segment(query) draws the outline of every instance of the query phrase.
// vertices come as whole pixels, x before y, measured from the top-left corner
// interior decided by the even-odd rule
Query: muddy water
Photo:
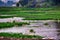
[[[20,26],[22,27],[15,27],[17,26],[10,28],[0,29],[0,32],[7,32],[11,33],[9,32],[16,33],[21,33],[29,35],[38,35],[42,36],[46,38],[49,38],[56,39],[60,37],[59,34],[60,36],[59,30],[60,28],[57,27],[60,26],[60,24],[59,26],[60,22],[59,24],[54,22],[55,21],[49,20],[38,20],[40,21],[36,20],[32,21],[33,20],[28,21],[30,20],[25,20],[26,22],[30,22],[30,25]],[[7,19],[4,19],[6,20],[2,19],[4,20],[1,19],[0,18],[0,22],[5,22],[5,20],[7,21]],[[31,33],[30,30],[31,29],[32,29],[36,32],[35,33]],[[48,25],[43,25],[46,23],[48,23]],[[20,20],[20,19],[19,18],[19,20]]]
[[[55,22],[57,26],[56,28],[58,29],[57,32],[58,32],[57,35],[58,37],[56,38],[60,39],[60,22]]]
[[[18,21],[16,22],[21,21],[23,21],[21,20],[25,18],[19,17],[14,17],[12,18],[4,18],[2,19],[1,17],[0,22],[9,22]]]

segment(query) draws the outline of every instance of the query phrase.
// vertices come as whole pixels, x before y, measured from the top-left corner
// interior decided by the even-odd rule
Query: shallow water
[[[38,35],[42,36],[46,38],[51,38],[56,39],[60,37],[56,34],[59,34],[57,30],[59,30],[57,27],[57,25],[54,21],[48,20],[43,21],[45,20],[38,20],[40,21],[34,20],[36,21],[27,21],[30,22],[30,25],[26,25],[21,27],[14,27],[10,28],[0,29],[0,32],[10,32],[17,33],[21,33],[29,35]],[[32,29],[36,32],[34,33],[29,32],[31,28]],[[48,23],[50,25],[44,25],[44,23]]]
[[[11,18],[4,18],[2,19],[1,17],[0,22],[10,22],[17,21],[15,22],[23,21],[21,20],[25,18],[19,17],[15,17]]]

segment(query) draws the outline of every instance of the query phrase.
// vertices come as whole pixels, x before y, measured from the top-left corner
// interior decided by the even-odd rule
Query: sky
[[[20,0],[0,0],[4,2],[10,1],[17,2]]]

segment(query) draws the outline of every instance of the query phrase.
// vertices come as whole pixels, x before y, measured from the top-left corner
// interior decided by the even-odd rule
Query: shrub
[[[47,23],[43,24],[46,25],[50,25]]]
[[[34,33],[36,32],[32,29],[30,29],[31,34],[32,33]]]

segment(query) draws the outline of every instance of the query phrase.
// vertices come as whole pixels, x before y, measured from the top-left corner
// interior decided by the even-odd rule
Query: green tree
[[[16,3],[16,6],[19,7],[21,0],[18,0],[20,1]]]
[[[19,7],[19,3],[16,3],[16,6]]]

